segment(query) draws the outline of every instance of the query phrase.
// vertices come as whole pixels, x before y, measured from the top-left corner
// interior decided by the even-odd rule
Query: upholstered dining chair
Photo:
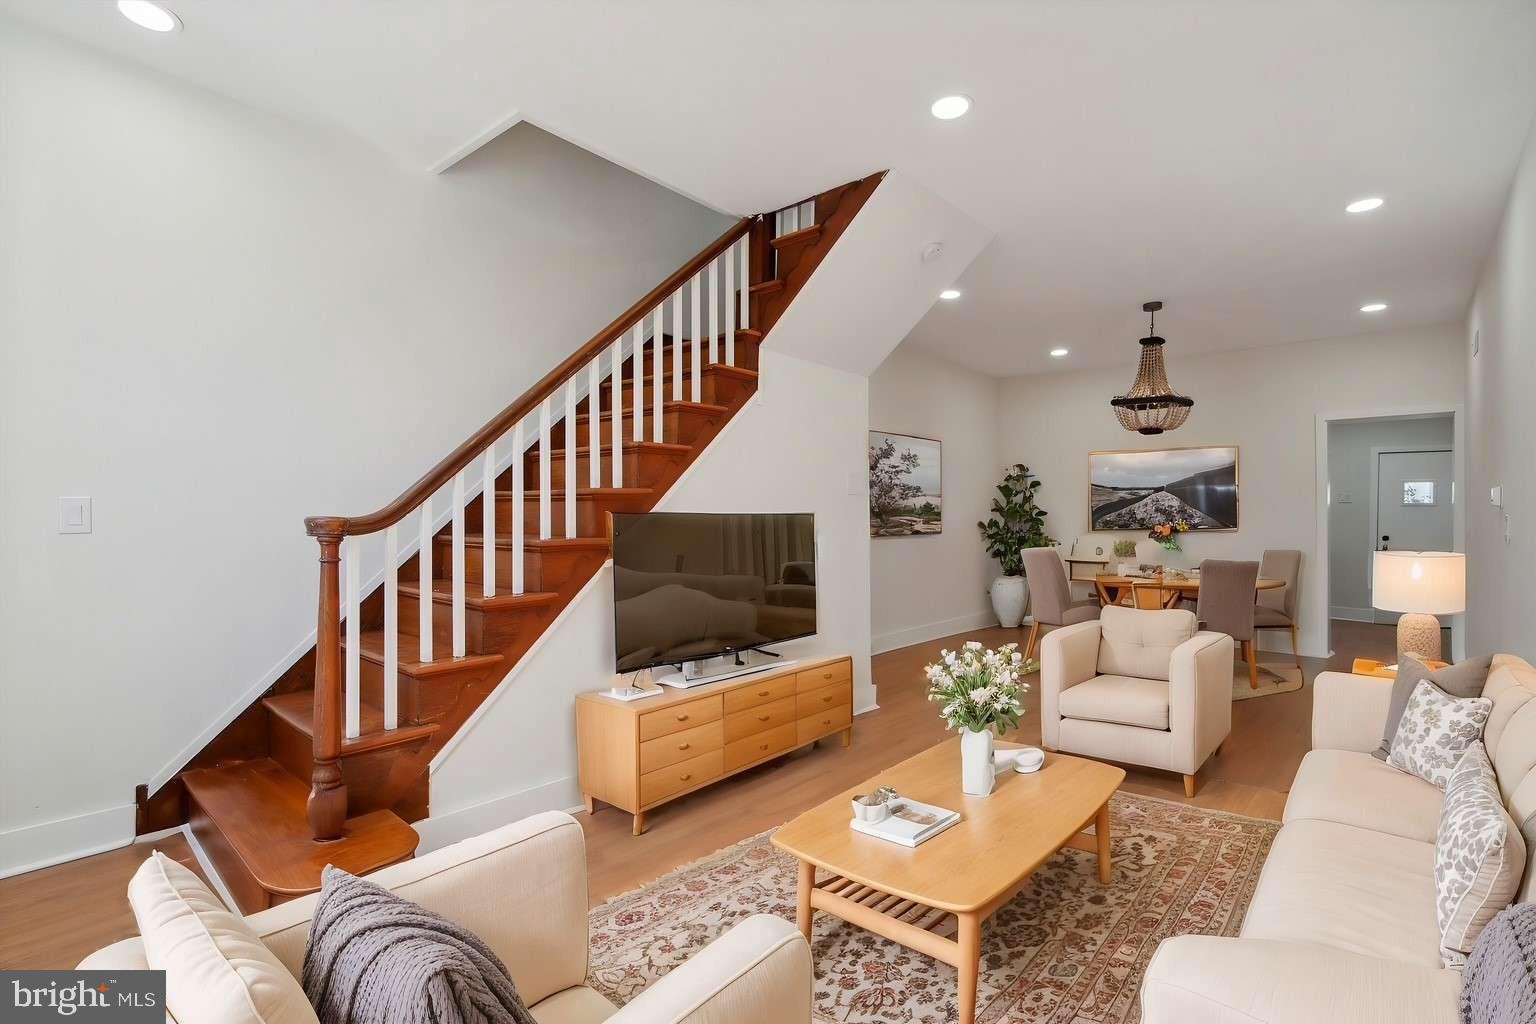
[[[1026,644],[1025,658],[1032,658],[1043,627],[1059,627],[1097,619],[1099,615],[1099,604],[1092,600],[1073,602],[1062,558],[1054,548],[1044,547],[1026,549],[1021,553],[1027,579],[1032,617],[1032,623]]]
[[[1258,682],[1254,626],[1259,562],[1206,559],[1200,565],[1200,584],[1196,615],[1204,629],[1228,635],[1239,645],[1248,664],[1250,687],[1257,690]]]
[[[1285,580],[1284,588],[1278,588],[1257,592],[1254,624],[1255,630],[1276,629],[1289,629],[1297,669],[1304,671],[1299,655],[1296,620],[1299,597],[1299,571],[1302,554],[1300,550],[1284,549],[1266,549],[1261,559],[1259,573],[1260,578]]]

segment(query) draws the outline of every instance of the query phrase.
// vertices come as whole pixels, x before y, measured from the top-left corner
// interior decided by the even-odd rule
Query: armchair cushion
[[[1169,685],[1166,681],[1116,675],[1100,675],[1068,689],[1059,695],[1060,714],[1066,718],[1119,724],[1166,731],[1169,726]]]
[[[1194,614],[1186,610],[1146,610],[1109,606],[1102,609],[1099,618],[1101,630],[1097,667],[1100,674],[1129,676],[1168,681],[1170,659],[1174,649],[1195,635],[1196,621]]]

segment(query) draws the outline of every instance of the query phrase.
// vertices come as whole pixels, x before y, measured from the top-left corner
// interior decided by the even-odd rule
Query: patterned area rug
[[[1045,864],[1021,893],[985,924],[977,1020],[986,1024],[1117,1024],[1139,1020],[1138,990],[1143,972],[1161,938],[1182,934],[1236,935],[1278,824],[1124,793],[1115,795],[1111,806],[1115,878],[1108,888],[1098,884],[1095,856],[1065,849]],[[796,872],[794,860],[773,847],[766,832],[679,869],[645,887],[606,902],[590,912],[592,984],[615,1002],[625,1002],[748,915],[767,912],[794,921]],[[816,1021],[884,1024],[954,1021],[957,981],[954,969],[820,912],[814,921],[815,1009]]]

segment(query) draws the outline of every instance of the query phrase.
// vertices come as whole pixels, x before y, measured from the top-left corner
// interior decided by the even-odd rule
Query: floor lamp
[[[1402,612],[1397,628],[1397,650],[1399,657],[1408,652],[1422,659],[1442,660],[1441,625],[1434,616],[1460,613],[1465,610],[1465,555],[1453,552],[1374,551],[1372,581],[1372,606],[1378,610]]]

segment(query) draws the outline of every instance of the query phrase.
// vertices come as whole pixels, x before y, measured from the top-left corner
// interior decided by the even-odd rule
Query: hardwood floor
[[[880,709],[855,719],[853,747],[844,750],[834,738],[732,778],[652,812],[646,835],[631,837],[629,814],[603,807],[594,815],[577,814],[587,835],[590,899],[596,904],[720,848],[781,824],[802,810],[941,740],[946,734],[926,697],[921,669],[943,648],[974,638],[990,645],[1023,640],[1023,631],[989,628],[882,654],[872,659]],[[1222,753],[1207,764],[1198,796],[1185,802],[1180,776],[1129,768],[1124,790],[1257,817],[1279,818],[1296,768],[1309,746],[1311,701],[1310,680],[1322,669],[1347,670],[1354,656],[1394,660],[1394,632],[1391,626],[1335,621],[1333,627],[1334,658],[1303,659],[1308,686],[1292,693],[1239,702],[1233,705],[1233,732]],[[124,894],[128,879],[150,849],[157,848],[185,864],[194,860],[182,837],[173,836],[0,881],[0,969],[70,968],[91,951],[136,931]],[[1019,732],[1008,737],[1038,744],[1040,736],[1036,693]],[[1288,655],[1261,651],[1261,662],[1287,661]]]

